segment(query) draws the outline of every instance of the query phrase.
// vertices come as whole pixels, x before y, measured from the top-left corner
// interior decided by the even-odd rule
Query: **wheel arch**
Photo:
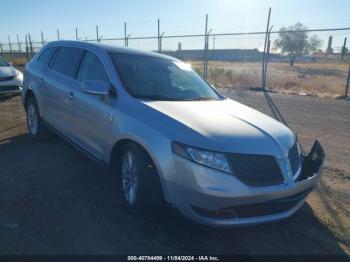
[[[121,155],[123,151],[124,146],[129,143],[133,143],[140,147],[148,156],[154,167],[161,185],[161,188],[164,199],[167,200],[167,191],[165,185],[164,187],[164,182],[161,176],[160,168],[156,160],[154,155],[151,153],[146,144],[139,140],[132,138],[126,137],[120,139],[116,142],[115,142],[110,154],[108,164],[111,169],[115,167],[116,167],[117,161]]]
[[[148,156],[157,169],[157,172],[159,172],[158,169],[156,162],[153,155],[149,151],[144,143],[136,139],[125,137],[126,138],[122,138],[115,142],[111,151],[108,161],[110,166],[114,166],[113,165],[123,151],[124,146],[129,143],[133,143],[140,147]]]
[[[26,110],[26,107],[27,103],[30,98],[36,98],[35,94],[32,89],[28,89],[25,94],[24,97],[24,105]]]

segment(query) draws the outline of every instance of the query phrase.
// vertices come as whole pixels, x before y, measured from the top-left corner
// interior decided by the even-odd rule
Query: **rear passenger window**
[[[44,51],[43,52],[39,57],[38,60],[38,62],[48,65],[52,57],[57,49],[56,47],[50,47],[52,48],[48,48]]]
[[[67,47],[62,47],[58,52],[52,65],[52,70],[53,70],[64,75],[72,78],[75,76],[77,68],[78,65],[84,52],[83,50],[77,48]]]
[[[94,54],[88,51],[85,55],[80,67],[77,77],[77,80],[81,81],[88,80],[95,80],[104,81],[108,83],[110,82],[110,81],[103,65],[99,58]]]

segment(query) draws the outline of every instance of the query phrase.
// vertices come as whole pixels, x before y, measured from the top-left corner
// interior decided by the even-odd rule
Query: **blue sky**
[[[350,27],[350,0],[230,0],[184,0],[170,1],[150,0],[146,1],[128,0],[124,1],[114,0],[33,0],[27,1],[16,0],[6,1],[1,1],[0,42],[7,42],[8,34],[15,43],[17,33],[22,41],[25,34],[29,32],[34,40],[41,40],[40,32],[43,31],[46,40],[56,40],[56,30],[59,29],[61,38],[66,39],[75,39],[75,28],[78,27],[79,37],[96,38],[95,25],[99,26],[100,33],[104,38],[123,37],[123,22],[127,22],[128,32],[133,36],[157,35],[157,17],[161,22],[161,30],[166,35],[203,33],[205,13],[209,15],[209,28],[213,29],[213,33],[257,31],[264,31],[268,11],[268,7],[272,7],[272,16],[271,23],[275,29],[299,22],[311,28]],[[263,35],[254,36],[216,37],[215,48],[260,48],[263,44]],[[163,49],[175,49],[178,42],[182,42],[183,48],[202,48],[204,39],[199,38],[175,39],[164,39],[163,44]],[[334,47],[341,46],[345,36],[350,37],[350,30],[345,32],[317,33],[326,42],[331,33],[334,37]],[[132,40],[128,46],[146,49],[156,49],[157,40]],[[121,46],[123,42],[112,42]],[[211,38],[210,48],[214,45]]]

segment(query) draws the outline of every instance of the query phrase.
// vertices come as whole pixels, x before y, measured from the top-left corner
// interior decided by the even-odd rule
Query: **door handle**
[[[67,101],[68,99],[70,101],[75,99],[74,93],[72,92],[70,92],[66,94]]]

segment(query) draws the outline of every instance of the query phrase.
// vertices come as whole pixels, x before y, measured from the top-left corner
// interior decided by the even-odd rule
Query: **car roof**
[[[58,41],[53,41],[48,43],[45,47],[56,46],[73,46],[79,48],[91,48],[97,50],[101,50],[101,49],[107,52],[123,54],[138,55],[153,57],[157,57],[170,60],[174,60],[178,61],[178,59],[174,57],[157,53],[156,52],[146,51],[131,48],[125,47],[121,47],[110,45],[98,43],[89,42],[85,41],[77,41],[62,40]]]

